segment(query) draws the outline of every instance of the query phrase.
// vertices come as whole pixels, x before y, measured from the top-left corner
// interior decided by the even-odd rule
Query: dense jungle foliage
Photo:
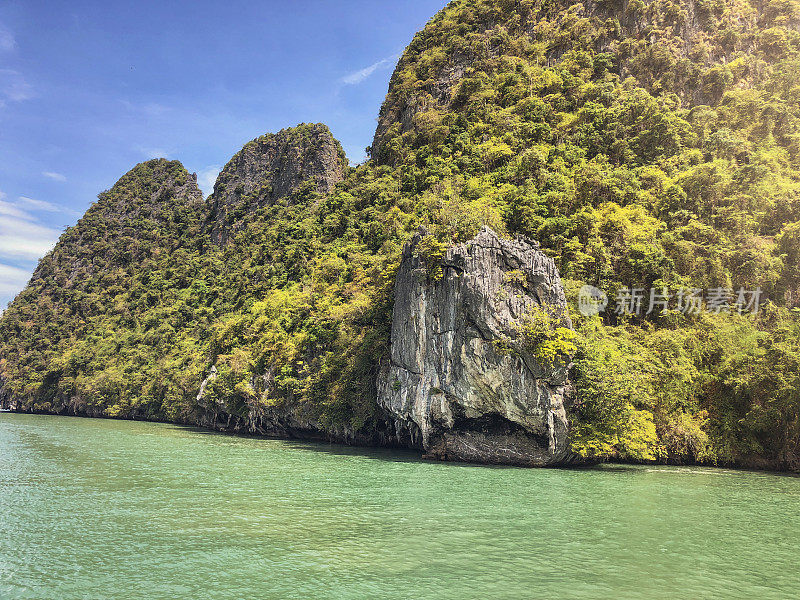
[[[424,249],[433,266],[449,243],[468,240],[484,223],[503,234],[521,233],[537,240],[558,265],[574,307],[584,282],[606,291],[613,300],[624,288],[762,289],[767,301],[757,315],[731,312],[684,314],[676,309],[644,315],[572,315],[577,334],[565,344],[574,363],[573,447],[587,457],[800,468],[800,3],[796,0],[604,0],[571,4],[557,0],[455,0],[415,37],[394,73],[368,163],[350,169],[332,193],[322,196],[309,184],[247,216],[248,225],[219,248],[208,236],[208,207],[181,165],[158,160],[138,166],[100,199],[41,264],[33,280],[0,320],[0,373],[6,393],[32,409],[196,421],[209,414],[226,414],[252,421],[285,402],[307,402],[331,427],[368,428],[374,418],[376,365],[388,348],[394,274],[403,244],[420,223],[435,234]],[[213,363],[220,372],[198,401],[199,385]]]

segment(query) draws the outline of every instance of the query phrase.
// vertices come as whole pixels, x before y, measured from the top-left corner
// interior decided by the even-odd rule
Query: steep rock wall
[[[383,367],[378,382],[379,404],[396,418],[398,431],[404,430],[432,456],[455,460],[528,465],[553,465],[570,461],[568,422],[564,404],[569,388],[569,365],[548,366],[540,364],[530,352],[504,353],[498,343],[516,337],[519,325],[533,307],[546,306],[560,314],[564,325],[570,325],[563,288],[554,263],[539,250],[537,244],[526,239],[503,240],[486,227],[471,242],[451,247],[441,262],[442,274],[438,281],[429,278],[429,266],[417,251],[426,234],[422,229],[404,251],[396,282],[390,362]]]

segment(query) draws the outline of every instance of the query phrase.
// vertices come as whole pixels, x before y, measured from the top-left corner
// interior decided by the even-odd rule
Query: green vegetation
[[[567,323],[563,323],[559,317],[558,310],[548,306],[538,306],[530,310],[520,322],[516,324],[515,339],[500,339],[494,344],[500,353],[521,353],[533,356],[541,367],[550,369],[569,365],[577,352],[576,333]],[[512,276],[516,272],[509,272]]]
[[[614,296],[623,288],[762,288],[771,302],[760,316],[656,314],[638,318],[606,313],[605,323],[572,312],[576,323],[574,448],[585,456],[688,462],[768,464],[800,468],[796,381],[789,375],[798,356],[798,303],[800,159],[797,83],[800,79],[800,2],[751,3],[744,1],[685,3],[663,0],[648,2],[600,2],[589,10],[579,3],[520,1],[452,2],[413,42],[393,78],[373,151],[376,160],[399,170],[407,193],[423,195],[440,190],[473,190],[471,212],[500,214],[506,230],[539,240],[571,287],[589,283]],[[529,326],[534,340],[555,329]],[[441,85],[458,69],[464,74],[449,87]],[[456,220],[444,211],[436,216],[446,222]]]
[[[600,1],[586,6],[551,0],[456,0],[417,35],[394,73],[369,163],[350,170],[332,193],[322,196],[311,186],[300,186],[289,196],[257,207],[222,248],[212,244],[207,229],[209,207],[184,185],[187,175],[177,163],[145,163],[120,180],[62,240],[0,322],[0,370],[8,392],[32,409],[193,421],[219,417],[253,426],[271,407],[303,402],[321,421],[351,430],[368,429],[374,418],[375,374],[388,346],[394,273],[404,241],[422,223],[435,235],[422,250],[437,278],[437,259],[448,244],[468,240],[483,225],[537,239],[556,262],[574,303],[584,281],[614,295],[624,287],[762,288],[771,302],[758,316],[662,314],[584,318],[573,311],[577,335],[566,334],[535,319],[523,327],[542,360],[575,360],[574,450],[588,457],[800,467],[800,319],[800,32],[800,2],[793,0]],[[201,400],[196,399],[199,383],[213,363],[220,371]],[[175,179],[165,196],[152,186]]]

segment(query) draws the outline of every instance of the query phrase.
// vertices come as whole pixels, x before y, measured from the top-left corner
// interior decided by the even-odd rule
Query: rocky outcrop
[[[406,430],[411,438],[431,456],[455,460],[526,465],[554,465],[570,461],[567,418],[564,404],[569,388],[569,365],[542,366],[529,351],[503,352],[502,341],[516,338],[520,324],[534,307],[546,306],[571,327],[560,277],[552,260],[543,254],[536,243],[521,237],[506,241],[486,227],[472,241],[449,248],[441,261],[441,277],[430,278],[431,269],[418,250],[427,233],[421,229],[404,251],[396,282],[390,361],[382,368],[378,383],[380,405],[396,418],[398,431]]]
[[[320,124],[305,124],[273,134],[267,134],[250,142],[230,160],[218,177],[211,198],[211,211],[209,227],[214,241],[221,244],[231,237],[248,222],[248,218],[257,210],[286,198],[306,185],[319,194],[327,194],[343,179],[348,163],[344,151],[327,126]]]

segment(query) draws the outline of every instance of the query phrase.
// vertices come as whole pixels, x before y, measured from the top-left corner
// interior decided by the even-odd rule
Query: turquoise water
[[[605,467],[586,470],[531,470],[423,462],[413,454],[226,436],[157,424],[0,414],[0,599],[21,598],[207,598],[467,599],[476,598],[788,598],[800,596],[800,479],[772,474],[696,468]]]

